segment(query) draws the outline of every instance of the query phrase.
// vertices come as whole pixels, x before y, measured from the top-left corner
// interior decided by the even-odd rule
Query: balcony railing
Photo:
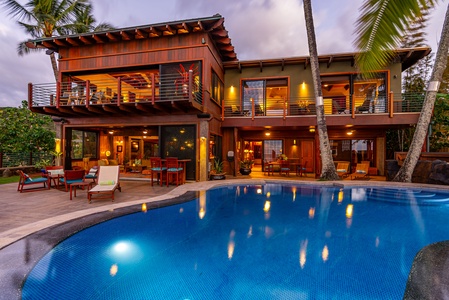
[[[160,103],[178,101],[188,101],[203,104],[203,100],[201,82],[194,80],[192,72],[183,77],[178,74],[159,75],[153,74],[144,80],[140,80],[127,77],[121,77],[110,79],[95,79],[92,75],[92,79],[64,82],[41,84],[30,84],[29,89],[29,100],[32,107],[51,106],[59,107],[70,106],[109,105],[119,105],[123,103],[142,102]]]
[[[391,116],[396,113],[410,113],[414,112],[419,113],[421,110],[425,94],[408,94],[404,93],[395,95],[391,93],[386,97],[382,97],[362,98],[345,96],[331,97],[323,99],[324,109],[325,115],[350,115],[354,117],[360,114],[388,114]],[[265,117],[280,117],[310,115],[316,115],[315,98],[291,98],[289,99],[274,99],[266,100],[264,104],[258,103],[252,100],[244,102],[242,106],[240,100],[225,100],[222,109],[222,118],[231,117],[246,117],[250,118]]]

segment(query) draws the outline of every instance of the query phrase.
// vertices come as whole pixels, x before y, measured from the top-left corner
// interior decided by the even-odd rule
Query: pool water
[[[318,187],[310,185],[293,185],[267,184],[259,186],[230,186],[202,192],[198,199],[185,203],[123,216],[88,228],[63,241],[38,262],[25,281],[22,292],[22,299],[401,299],[415,254],[423,247],[431,243],[449,239],[449,193],[404,189]]]

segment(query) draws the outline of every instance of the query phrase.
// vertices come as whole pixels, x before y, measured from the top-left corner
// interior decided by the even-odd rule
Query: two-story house
[[[43,84],[29,84],[29,108],[35,112],[51,115],[59,125],[58,136],[62,148],[65,169],[88,161],[89,166],[97,164],[100,159],[115,159],[121,164],[130,165],[153,156],[186,158],[191,160],[187,165],[187,180],[207,180],[211,161],[216,158],[228,161],[225,166],[228,174],[237,174],[239,160],[250,159],[255,161],[255,169],[263,170],[264,165],[283,154],[291,161],[305,166],[308,172],[320,174],[320,162],[312,80],[308,57],[293,57],[239,62],[221,15],[215,15],[210,17],[177,21],[74,35],[38,39],[28,42],[29,47],[44,48],[57,53],[59,58],[59,77],[57,83]],[[354,167],[357,162],[367,161],[378,174],[383,175],[386,155],[386,130],[407,127],[417,123],[423,97],[411,98],[401,93],[401,73],[430,52],[430,48],[397,49],[397,57],[387,69],[378,71],[376,78],[366,79],[359,77],[354,62],[355,53],[323,55],[319,57],[326,118],[334,161],[349,161]]]

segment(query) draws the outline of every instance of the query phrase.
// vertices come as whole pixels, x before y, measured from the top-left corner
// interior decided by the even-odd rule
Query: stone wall
[[[438,160],[428,161],[430,160],[419,160],[412,175],[412,182],[417,183],[437,184],[442,185],[449,185],[449,165],[446,161]],[[385,166],[386,164],[386,180],[391,181],[397,173],[399,171],[400,167],[397,160],[387,160]]]

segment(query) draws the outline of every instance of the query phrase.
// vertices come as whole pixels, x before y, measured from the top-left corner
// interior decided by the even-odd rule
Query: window
[[[278,78],[276,79],[254,80],[246,80],[242,82],[243,98],[243,109],[251,115],[253,111],[253,104],[254,106],[254,111],[255,115],[265,115],[269,116],[282,115],[287,107],[288,83],[288,78]]]
[[[357,74],[348,74],[328,76],[324,75],[321,77],[325,114],[347,113],[350,109],[353,101],[357,113],[380,113],[387,112],[386,76],[386,72],[379,72],[372,78],[362,78]]]
[[[212,69],[211,88],[211,99],[218,103],[219,104],[221,104],[223,99],[224,99],[224,85],[223,83],[215,72]]]
[[[97,157],[97,148],[98,134],[95,132],[73,130],[72,135],[72,159],[81,159],[87,157],[94,159],[98,158]]]

